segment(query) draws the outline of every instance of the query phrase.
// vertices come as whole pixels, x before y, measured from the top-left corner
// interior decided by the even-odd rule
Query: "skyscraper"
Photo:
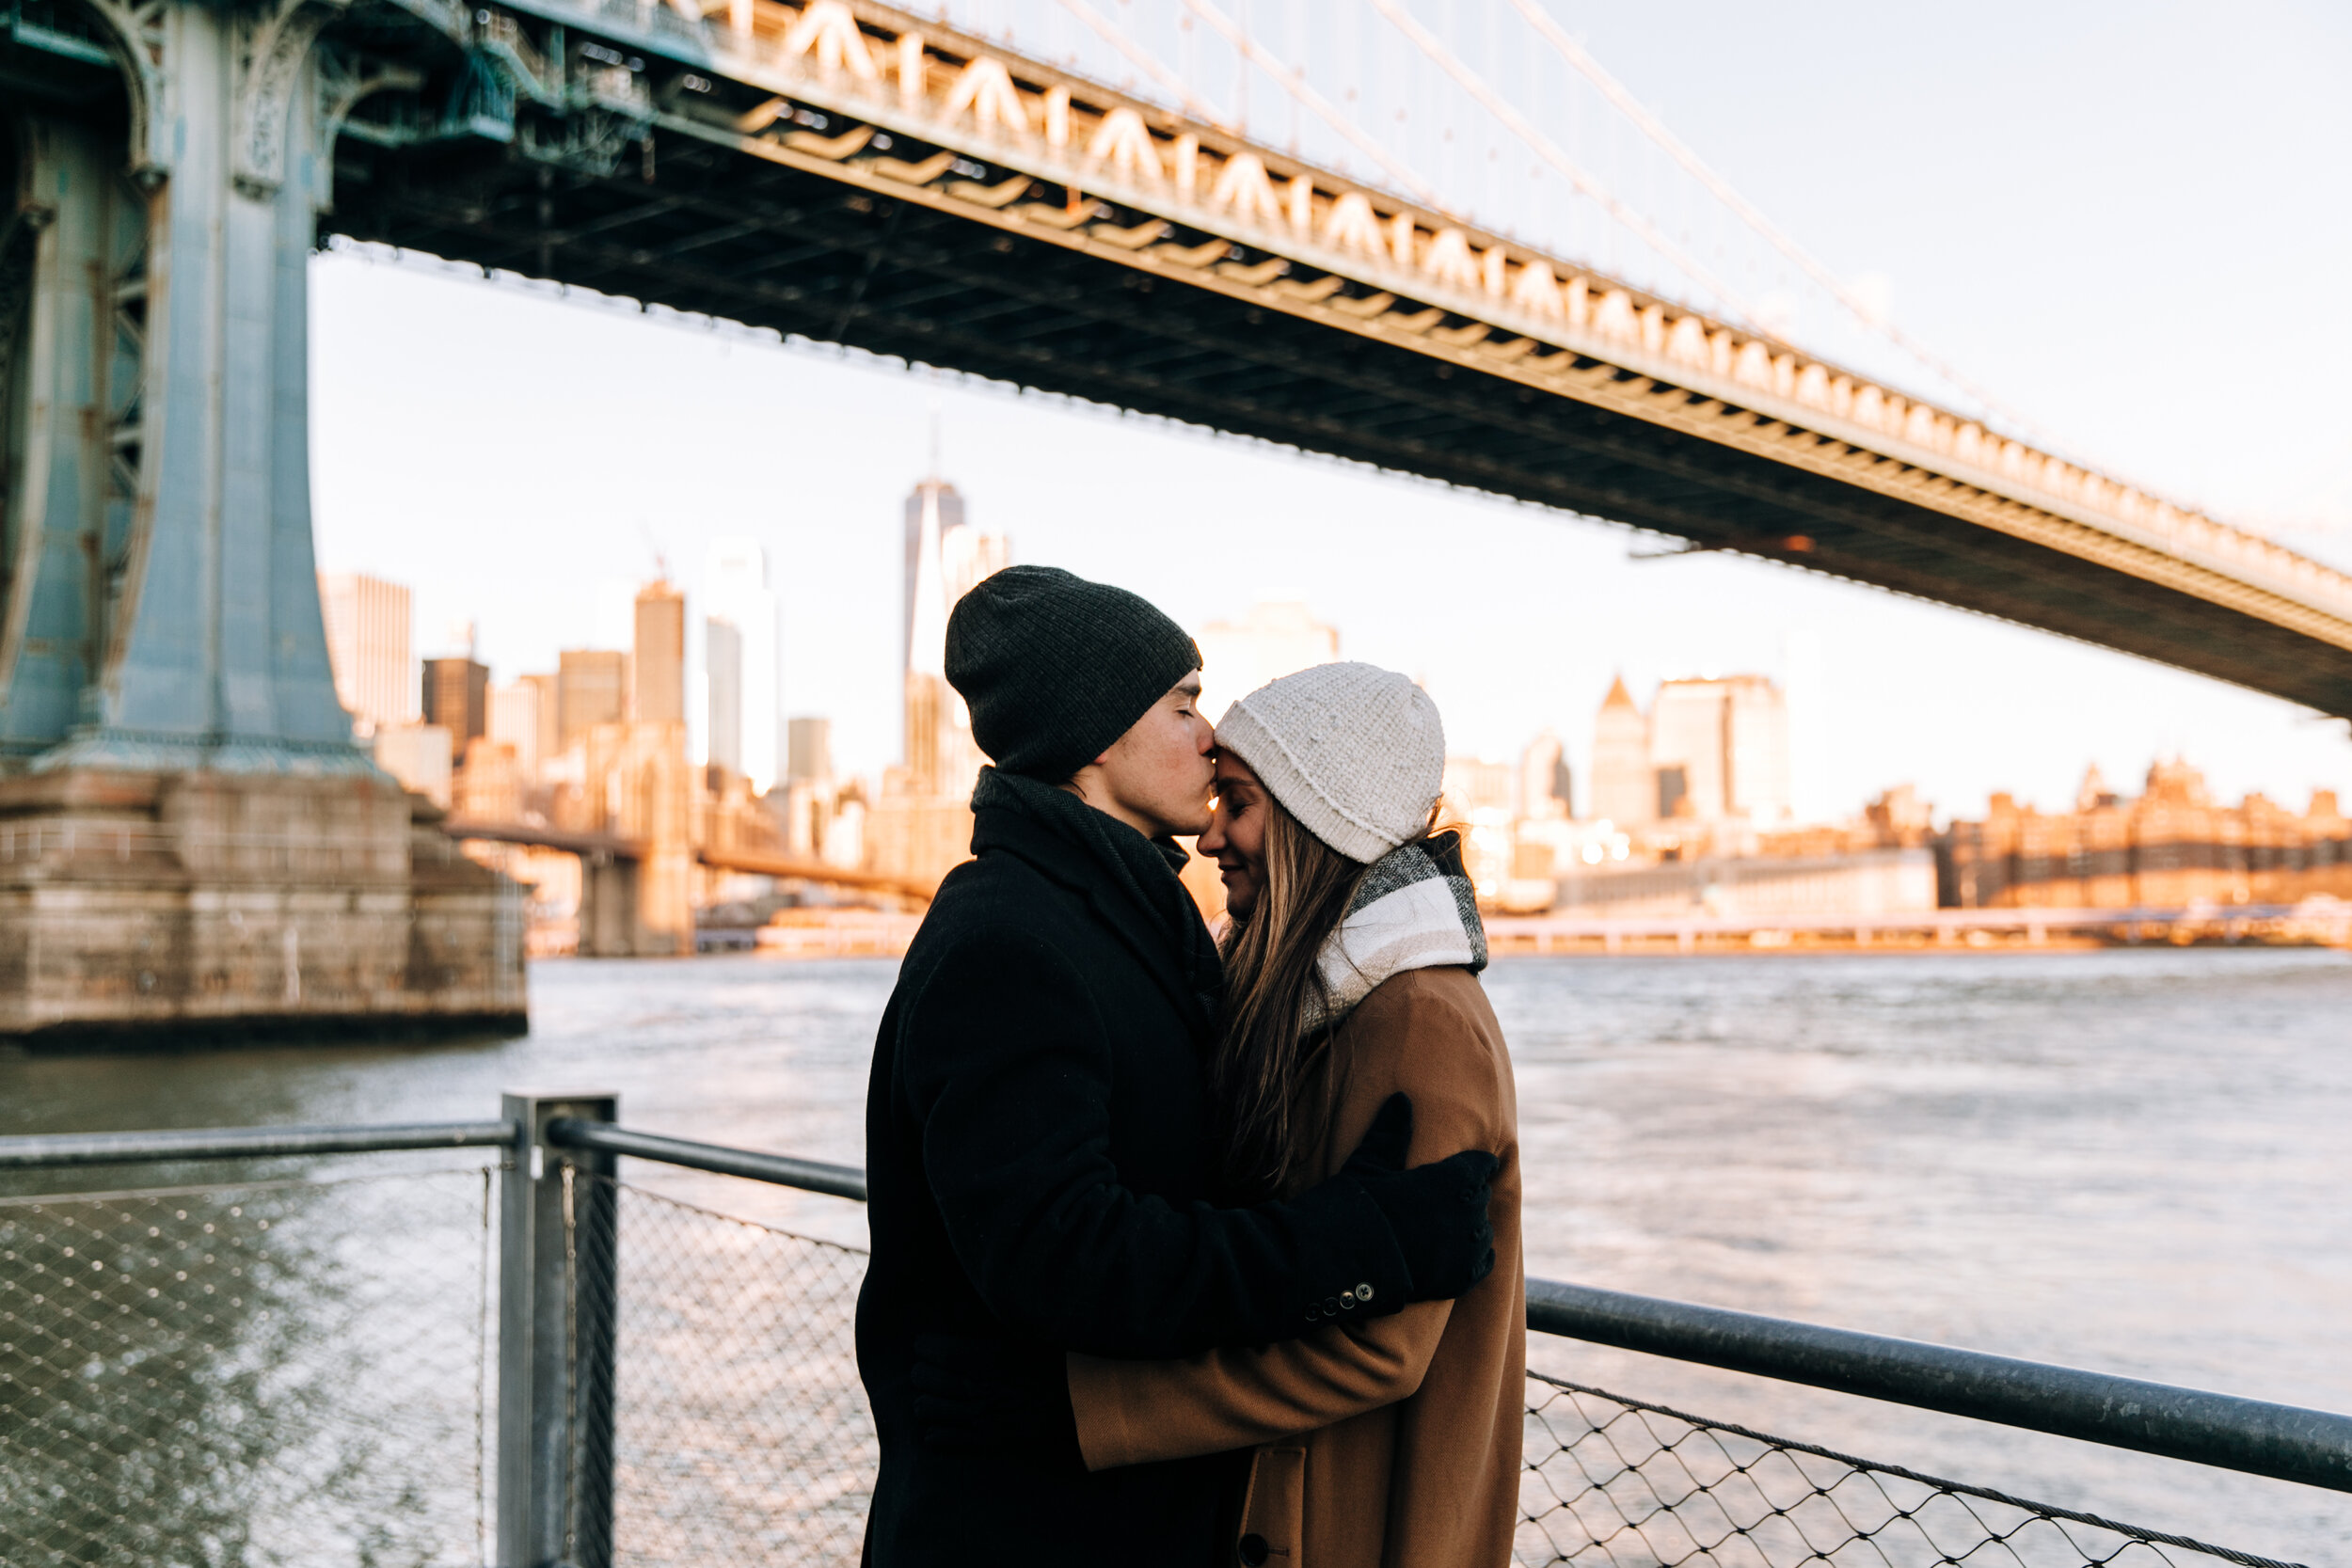
[[[927,520],[944,541],[946,535],[962,531],[966,526],[964,501],[953,484],[936,477],[936,456],[934,452],[934,474],[918,482],[904,504],[904,559],[901,632],[902,673],[912,668],[917,605],[917,581],[922,564],[924,532]]]
[[[685,602],[683,594],[664,578],[647,584],[635,595],[630,717],[642,722],[674,722],[685,720]]]
[[[329,655],[338,696],[361,736],[414,721],[418,717],[417,689],[412,662],[412,610],[410,590],[404,586],[359,573],[320,574],[318,580]]]
[[[619,722],[628,715],[628,656],[618,651],[598,649],[570,649],[560,652],[557,680],[557,748],[566,748],[592,725]]]
[[[462,759],[466,745],[488,733],[487,667],[469,657],[452,657],[424,660],[421,689],[423,721],[449,730],[453,752]]]
[[[1688,679],[1662,682],[1650,709],[1650,766],[1656,782],[1652,816],[1662,820],[1684,813],[1703,820],[1724,816],[1726,779],[1724,694],[1719,683],[1710,680]]]
[[[788,777],[794,781],[817,782],[831,779],[833,774],[830,742],[830,719],[823,717],[799,717],[789,720]]]
[[[1654,784],[1649,760],[1649,723],[1630,695],[1620,674],[1613,681],[1596,720],[1589,801],[1591,816],[1623,825],[1650,821],[1658,815]]]
[[[955,602],[984,578],[1009,562],[1009,542],[1004,535],[981,533],[965,521],[963,503],[951,485],[934,477],[919,482],[907,502],[908,539],[902,730],[905,767],[914,794],[965,794],[982,760],[970,736],[968,710],[944,678],[946,621]]]
[[[1544,821],[1571,816],[1571,779],[1561,738],[1549,728],[1538,735],[1522,752],[1519,773],[1518,816]]]
[[[1613,684],[1597,720],[1593,814],[1624,824],[1688,817],[1708,823],[1736,818],[1760,827],[1783,823],[1793,816],[1787,705],[1778,685],[1761,674],[1677,679],[1663,682],[1645,719],[1619,680]]]
[[[542,757],[541,684],[532,676],[525,676],[511,683],[489,689],[487,738],[513,747],[517,769],[526,781],[536,779]]]
[[[1793,772],[1787,698],[1779,684],[1760,674],[1728,676],[1720,683],[1724,690],[1724,813],[1761,825],[1780,823],[1794,817]]]
[[[705,664],[707,704],[707,751],[710,763],[739,773],[743,772],[743,636],[732,622],[716,614],[705,616]]]
[[[559,698],[561,678],[554,673],[523,673],[518,679],[517,685],[531,687],[535,694],[534,707],[537,728],[534,767],[545,764],[562,750]]]
[[[1340,636],[1336,627],[1316,620],[1303,602],[1256,602],[1239,621],[1213,621],[1199,627],[1196,640],[1203,657],[1201,710],[1214,723],[1231,702],[1280,676],[1339,658]]]
[[[764,549],[753,539],[737,536],[714,540],[706,558],[704,589],[706,669],[708,684],[708,743],[710,758],[746,775],[756,793],[771,789],[779,780],[778,657],[779,620],[776,594],[769,588]]]

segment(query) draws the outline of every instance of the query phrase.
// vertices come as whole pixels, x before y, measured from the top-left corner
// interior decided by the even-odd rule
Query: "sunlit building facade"
[[[1239,620],[1208,622],[1198,629],[1195,637],[1202,655],[1202,710],[1214,723],[1231,704],[1277,677],[1339,659],[1340,635],[1336,626],[1318,621],[1304,603],[1293,601],[1256,602]]]
[[[1662,683],[1646,715],[1638,707],[1620,678],[1614,681],[1596,720],[1592,814],[1620,824],[1686,821],[1707,824],[1735,822],[1761,830],[1783,826],[1794,816],[1788,705],[1780,687],[1765,675],[1741,674],[1675,679]]]
[[[319,574],[318,582],[329,657],[339,701],[352,717],[357,734],[367,737],[382,728],[413,722],[420,717],[419,690],[412,654],[413,610],[409,588],[361,573]]]
[[[707,556],[703,596],[707,701],[707,746],[709,760],[747,776],[755,794],[774,786],[783,773],[779,752],[779,616],[777,596],[769,584],[766,553],[755,540],[739,536],[714,540]]]

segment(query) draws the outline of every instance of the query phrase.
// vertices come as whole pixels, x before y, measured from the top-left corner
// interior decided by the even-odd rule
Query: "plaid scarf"
[[[1373,864],[1363,876],[1338,927],[1327,941],[1317,960],[1323,985],[1321,998],[1310,994],[1309,1028],[1335,1027],[1378,985],[1394,974],[1421,968],[1461,965],[1475,974],[1487,966],[1487,948],[1471,885],[1461,863],[1459,835],[1448,832],[1392,850]]]

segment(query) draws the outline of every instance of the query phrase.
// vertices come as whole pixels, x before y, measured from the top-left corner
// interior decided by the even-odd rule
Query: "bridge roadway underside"
[[[809,170],[663,131],[645,156],[603,178],[534,161],[521,147],[474,142],[393,150],[346,136],[340,142],[329,230],[1232,432],[1579,513],[1971,610],[2204,673],[2340,715],[2352,715],[2352,652],[2226,606],[1922,505],[1242,299]]]

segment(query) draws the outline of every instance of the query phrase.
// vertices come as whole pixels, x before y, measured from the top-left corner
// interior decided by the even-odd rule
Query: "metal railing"
[[[356,1560],[524,1565],[856,1560],[878,1450],[855,1366],[851,1316],[864,1254],[647,1191],[617,1178],[621,1156],[863,1201],[862,1170],[624,1130],[611,1095],[508,1095],[499,1121],[368,1128],[282,1128],[0,1138],[0,1170],[496,1148],[496,1166],[0,1198],[0,1561],[59,1564],[202,1556],[251,1563]],[[1531,1371],[1518,1560],[1534,1563],[2107,1562],[2267,1560],[1715,1420]],[[2352,1418],[1911,1341],[1544,1280],[1527,1282],[1531,1330],[2352,1494]]]

